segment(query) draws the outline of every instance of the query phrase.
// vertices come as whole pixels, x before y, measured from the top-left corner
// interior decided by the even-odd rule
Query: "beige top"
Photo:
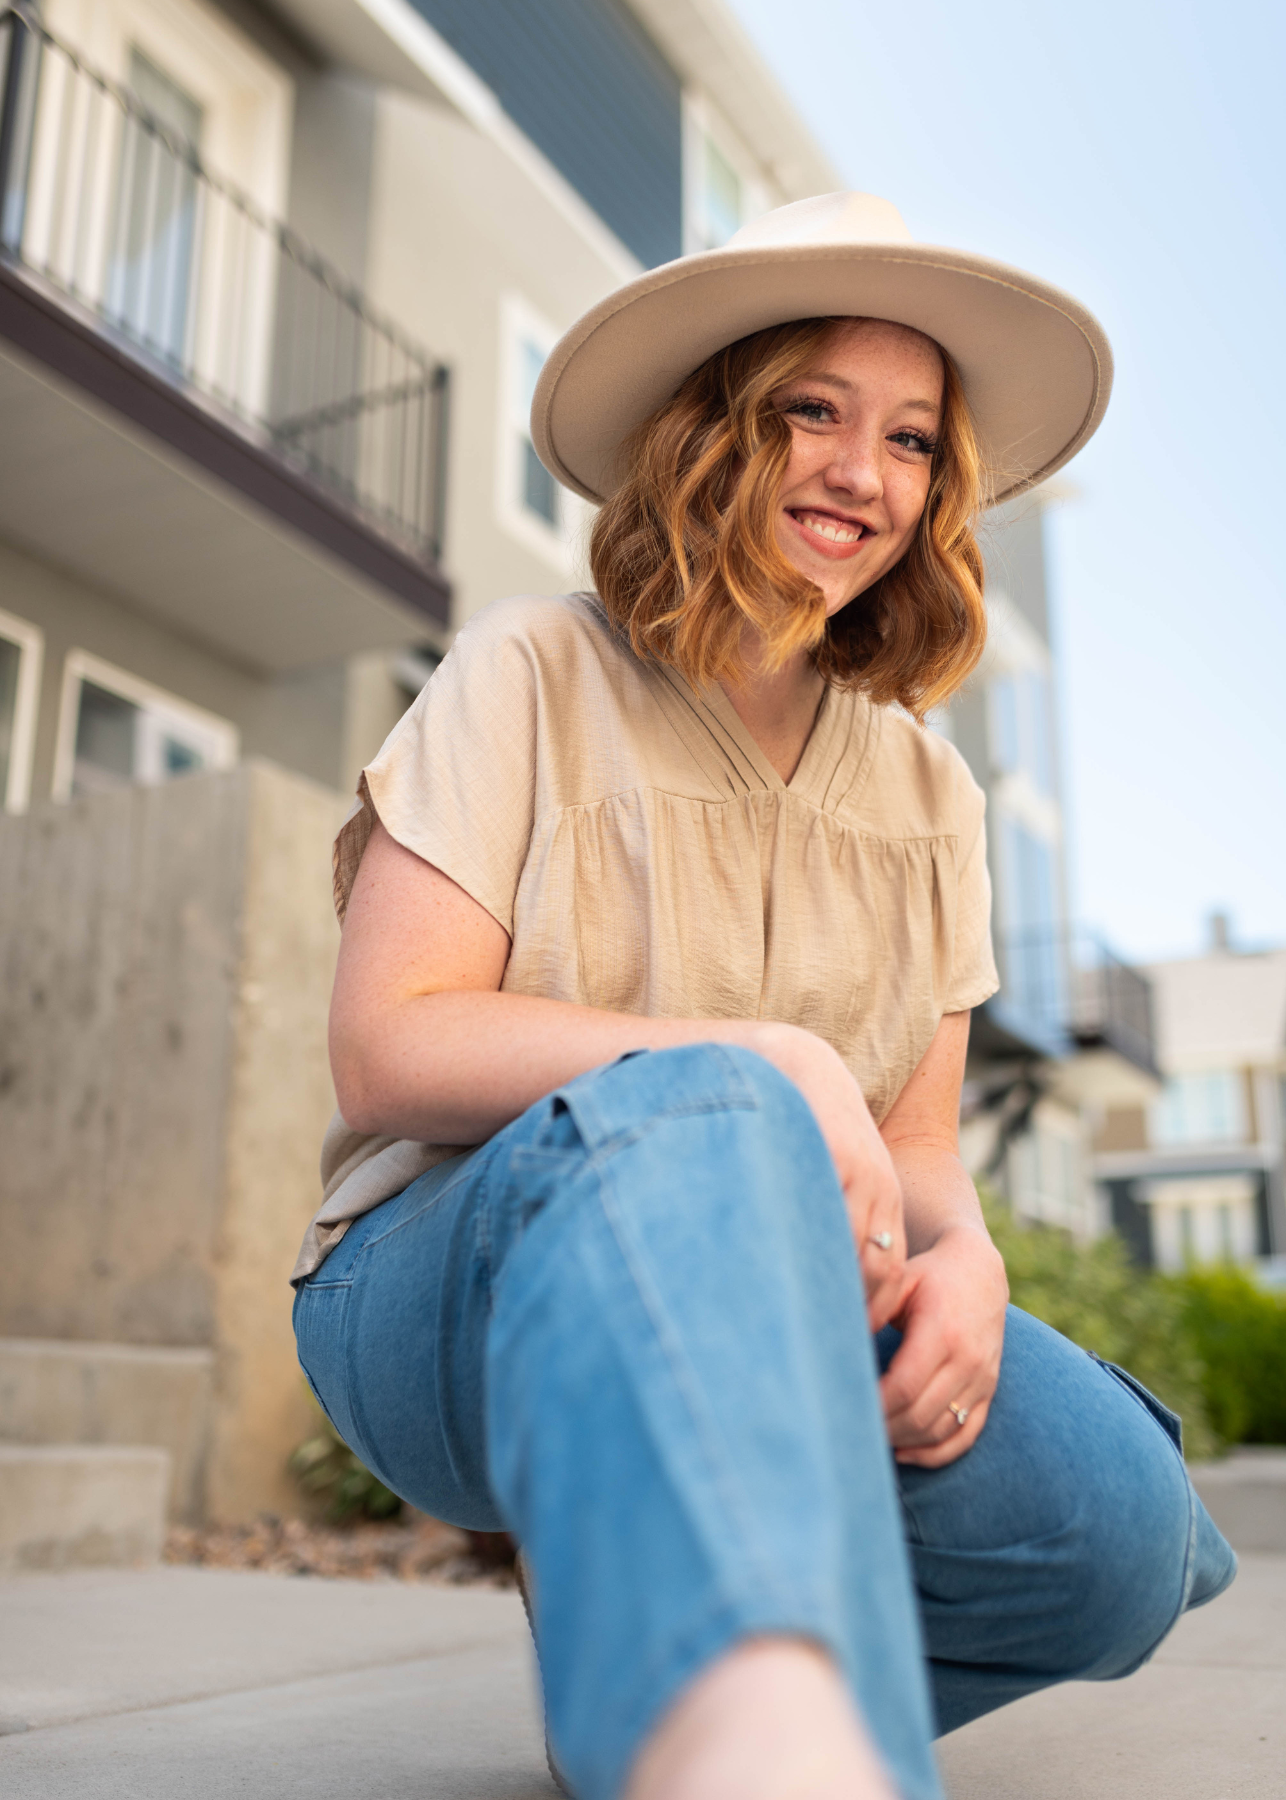
[[[595,596],[500,601],[473,618],[368,770],[335,845],[335,897],[340,919],[376,814],[394,838],[452,878],[493,915],[513,940],[501,989],[648,1016],[773,1019],[809,1028],[843,1056],[880,1121],[924,1053],[943,1014],[972,1008],[995,991],[981,792],[949,742],[854,693],[827,690],[797,772],[787,785],[773,769],[719,688],[699,695],[677,672],[640,661],[612,630]],[[324,1203],[308,1232],[292,1280],[313,1272],[353,1220],[459,1149],[357,1134],[336,1115],[323,1146]]]

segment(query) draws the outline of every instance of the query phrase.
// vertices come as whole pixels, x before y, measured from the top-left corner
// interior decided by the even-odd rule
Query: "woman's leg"
[[[1234,1577],[1235,1559],[1190,1486],[1175,1439],[1140,1396],[1105,1366],[1032,1317],[1010,1307],[998,1389],[981,1438],[961,1460],[935,1471],[901,1466],[899,1478],[930,1663],[939,1730],[945,1733],[1019,1696],[1066,1679],[1112,1679],[1130,1673],[1149,1657],[1185,1608],[1213,1599]],[[878,1340],[879,1359],[886,1367],[899,1339],[888,1330]]]
[[[749,1639],[804,1639],[821,1646],[836,1664],[905,1800],[937,1800],[923,1659],[855,1252],[828,1152],[798,1091],[760,1058],[735,1049],[703,1046],[629,1057],[552,1095],[449,1175],[436,1171],[351,1231],[300,1298],[300,1354],[343,1434],[389,1484],[426,1509],[475,1527],[503,1522],[519,1538],[530,1563],[551,1733],[561,1762],[582,1800],[617,1795],[644,1740],[696,1676]]]

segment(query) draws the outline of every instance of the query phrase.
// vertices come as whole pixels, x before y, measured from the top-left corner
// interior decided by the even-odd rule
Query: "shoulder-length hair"
[[[624,479],[598,513],[591,536],[590,563],[603,606],[639,656],[676,666],[696,687],[743,677],[742,632],[748,622],[760,634],[766,667],[778,667],[803,648],[829,685],[862,689],[876,704],[899,703],[918,719],[950,696],[972,671],[984,648],[983,562],[973,531],[983,498],[980,454],[959,374],[945,351],[943,408],[925,508],[910,546],[896,565],[828,620],[822,591],[789,563],[776,540],[776,507],[791,448],[791,427],[772,405],[772,396],[807,366],[828,334],[846,321],[821,317],[762,330],[716,353],[682,383],[676,394],[633,433],[623,449]]]

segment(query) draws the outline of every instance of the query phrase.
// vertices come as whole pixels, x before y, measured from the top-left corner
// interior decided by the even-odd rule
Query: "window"
[[[269,238],[239,228],[237,212],[213,200],[214,189],[200,185],[184,157],[135,119],[118,128],[116,108],[101,108],[87,79],[69,86],[62,59],[45,58],[46,101],[37,109],[32,150],[32,178],[24,229],[24,257],[111,321],[126,339],[249,414],[263,414],[269,399],[274,308],[279,259]],[[283,216],[288,196],[293,83],[284,69],[214,6],[182,0],[46,0],[41,10],[50,29],[90,64],[130,90],[171,136],[198,149],[202,164],[269,218]]]
[[[684,249],[689,254],[714,249],[726,243],[746,222],[764,212],[771,203],[762,181],[756,178],[755,164],[716,110],[700,95],[688,95],[685,110],[685,218]]]
[[[1161,1096],[1151,1110],[1150,1133],[1153,1144],[1160,1147],[1199,1143],[1210,1144],[1244,1141],[1246,1130],[1244,1082],[1239,1070],[1217,1070],[1176,1076],[1167,1081]]]
[[[1063,936],[1058,928],[1060,919],[1054,847],[1015,818],[1000,815],[1001,905],[997,921],[1004,1002],[1053,1031],[1064,1027],[1068,1014]]]
[[[1151,1213],[1151,1237],[1157,1265],[1165,1272],[1176,1272],[1188,1267],[1222,1263],[1247,1264],[1254,1261],[1258,1246],[1256,1200],[1259,1178],[1243,1171],[1218,1175],[1155,1180],[1141,1184],[1140,1196]]]
[[[1054,775],[1049,684],[1044,672],[1029,668],[996,676],[988,685],[988,700],[992,763],[996,773],[1009,775],[1026,774],[1039,794],[1052,798],[1054,791]]]
[[[197,197],[195,172],[182,156],[130,114],[125,121],[121,136],[115,217],[105,293],[105,307],[133,337],[169,361],[182,362],[187,352]],[[204,112],[199,103],[137,47],[131,45],[128,84],[143,105],[178,140],[199,150]]]
[[[31,765],[38,701],[43,645],[42,633],[26,622],[0,610],[0,809],[12,812],[24,811],[30,795]]]
[[[1055,1107],[1038,1107],[1030,1128],[1010,1146],[1007,1161],[1008,1188],[1014,1211],[1021,1216],[1069,1229],[1081,1229],[1087,1221],[1078,1124],[1074,1117]]]
[[[500,373],[501,399],[498,445],[498,515],[507,533],[553,566],[563,578],[571,574],[573,539],[582,516],[579,499],[565,491],[540,461],[530,435],[530,416],[535,390],[543,365],[559,333],[518,295],[509,295],[502,300]]]
[[[230,724],[81,651],[72,651],[66,665],[54,790],[55,797],[64,799],[138,783],[155,785],[185,773],[230,767],[236,760],[239,734]]]

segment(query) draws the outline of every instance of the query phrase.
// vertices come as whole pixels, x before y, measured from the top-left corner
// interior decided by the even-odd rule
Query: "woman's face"
[[[889,570],[908,548],[926,503],[943,399],[943,364],[933,341],[913,329],[881,321],[863,320],[840,325],[824,340],[806,370],[772,396],[775,408],[789,421],[793,445],[778,500],[777,539],[788,561],[822,590],[830,617]]]

